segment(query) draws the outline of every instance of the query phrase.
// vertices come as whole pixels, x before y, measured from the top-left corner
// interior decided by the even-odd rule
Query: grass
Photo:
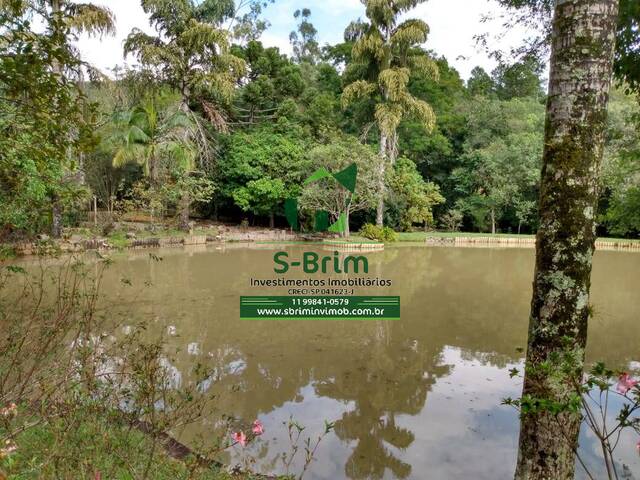
[[[191,234],[175,228],[159,228],[154,232],[145,230],[135,232],[136,238],[139,239],[158,238],[162,239],[169,238],[184,238],[190,236]],[[120,250],[128,247],[131,242],[131,240],[127,238],[127,232],[124,230],[118,230],[109,234],[107,238],[110,245]],[[210,235],[213,233],[211,229],[195,228],[192,235]],[[89,231],[81,236],[86,236],[87,239],[92,238],[96,235],[93,232]]]
[[[464,232],[402,232],[398,233],[400,242],[423,242],[428,238],[466,238],[483,237],[506,238],[535,238],[535,235],[529,234],[505,233],[499,233],[494,235],[490,233]],[[626,239],[616,238],[602,237],[597,240],[616,242],[640,242],[640,239]]]
[[[15,247],[14,247],[10,245],[6,245],[0,244],[0,261],[9,260],[13,259],[17,256],[16,252]]]
[[[108,240],[110,244],[116,248],[121,249],[125,249],[128,245],[128,240],[126,236],[125,232],[118,231],[113,233],[109,235]]]
[[[73,429],[66,428],[70,419],[51,423],[44,422],[21,433],[14,440],[17,447],[15,452],[0,459],[0,478],[27,480],[56,478],[63,479],[81,478],[90,479],[107,479],[130,480],[143,478],[158,480],[246,480],[264,478],[252,475],[231,475],[224,470],[196,466],[195,459],[176,460],[168,456],[160,446],[153,447],[150,437],[139,431],[108,417],[92,412],[76,411],[67,415],[76,415]],[[37,423],[39,418],[29,417],[21,420]],[[0,426],[0,433],[5,434]]]

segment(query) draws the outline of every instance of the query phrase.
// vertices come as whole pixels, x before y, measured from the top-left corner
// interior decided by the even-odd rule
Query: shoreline
[[[125,228],[107,236],[70,234],[59,240],[53,240],[45,236],[43,240],[5,243],[0,243],[0,262],[5,251],[5,258],[35,256],[44,251],[56,251],[60,253],[81,253],[93,251],[123,251],[130,250],[185,247],[242,243],[261,245],[276,244],[280,245],[295,244],[320,245],[324,247],[350,251],[382,251],[386,245],[411,243],[431,247],[490,248],[494,247],[509,248],[535,248],[537,238],[532,235],[524,235],[432,232],[417,232],[399,233],[399,241],[386,244],[360,237],[356,234],[349,239],[324,236],[312,236],[281,229],[219,225],[202,225],[187,233],[166,229],[157,233],[147,231],[125,232]],[[596,250],[640,252],[640,240],[627,239],[601,238],[596,240]]]

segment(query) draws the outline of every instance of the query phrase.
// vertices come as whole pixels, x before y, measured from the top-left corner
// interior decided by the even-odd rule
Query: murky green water
[[[201,362],[216,368],[216,376],[203,387],[220,391],[218,407],[205,421],[176,433],[188,443],[199,436],[214,438],[221,412],[251,421],[258,417],[266,426],[266,434],[245,453],[238,449],[223,460],[240,464],[247,455],[257,459],[252,468],[262,473],[284,473],[279,454],[291,450],[284,424],[292,415],[313,437],[323,429],[323,420],[336,421],[335,431],[322,444],[306,478],[329,479],[407,478],[426,479],[508,479],[515,467],[518,427],[516,412],[499,404],[503,397],[520,393],[520,381],[509,379],[507,369],[523,361],[516,348],[525,346],[534,257],[533,249],[465,249],[400,246],[369,254],[370,275],[393,279],[393,287],[382,289],[358,289],[356,293],[402,296],[402,319],[394,322],[260,322],[239,320],[239,295],[287,294],[286,289],[251,289],[250,278],[273,278],[273,253],[283,247],[300,256],[302,246],[230,246],[188,251],[180,250],[153,251],[164,261],[153,261],[146,250],[116,256],[116,263],[106,274],[103,288],[113,309],[131,312],[131,320],[150,319],[153,331],[168,333],[167,361],[177,383],[191,382],[194,363]],[[600,251],[594,259],[593,300],[597,315],[590,327],[588,357],[635,370],[640,367],[640,254]],[[617,456],[639,477],[640,463],[632,437],[623,437]],[[589,461],[595,461],[596,446],[584,435],[582,451]]]

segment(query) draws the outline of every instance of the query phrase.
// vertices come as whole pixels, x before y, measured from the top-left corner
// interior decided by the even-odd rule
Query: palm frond
[[[105,7],[88,3],[74,3],[68,2],[66,8],[68,16],[68,24],[70,28],[79,33],[85,33],[92,36],[114,35],[116,33],[115,18],[111,10]]]
[[[344,32],[344,37],[345,41],[355,41],[363,37],[370,28],[369,24],[359,19],[351,22],[346,28]]]
[[[397,101],[406,92],[410,74],[409,68],[391,68],[382,71],[379,75],[379,82],[384,89],[390,101]]]
[[[403,117],[403,112],[402,105],[395,103],[381,103],[376,105],[375,114],[375,118],[379,128],[384,134],[389,137],[393,137]]]
[[[133,124],[129,129],[127,133],[126,140],[128,145],[132,145],[149,142],[150,138],[149,135],[146,134],[143,129]]]
[[[171,133],[174,138],[180,136],[185,137],[190,135],[186,132],[194,131],[195,126],[191,117],[181,110],[179,110],[167,117],[164,123],[164,129]]]
[[[426,55],[417,55],[409,57],[409,64],[413,71],[427,78],[437,81],[439,80],[439,69],[437,63]]]
[[[364,59],[371,57],[381,60],[384,56],[384,42],[378,33],[374,31],[359,38],[354,44],[352,51],[353,58],[357,60]]]
[[[420,4],[425,2],[428,0],[395,0],[394,3],[396,9],[398,13],[403,13],[408,11],[414,8]]]
[[[128,144],[120,147],[116,152],[112,161],[114,167],[119,168],[130,163],[137,163],[143,165],[146,163],[147,153],[145,148],[143,145],[135,144]]]
[[[436,122],[436,116],[431,106],[425,101],[418,99],[407,93],[401,100],[401,102],[407,114],[419,121],[428,132],[431,132],[435,126]]]
[[[417,19],[409,19],[398,26],[392,34],[390,40],[392,44],[397,45],[403,44],[408,45],[416,45],[423,44],[427,39],[429,31],[429,27],[424,21]]]
[[[195,161],[197,156],[197,152],[193,145],[187,142],[181,141],[170,141],[162,144],[160,147],[160,153],[165,156],[174,163],[174,165],[184,172],[189,172],[194,170],[195,166]]]
[[[356,100],[360,98],[367,97],[374,93],[377,89],[376,85],[370,82],[363,80],[358,80],[346,86],[343,92],[341,97],[341,101],[343,108],[345,108]]]
[[[366,16],[372,20],[372,22],[380,26],[392,27],[395,21],[396,15],[398,13],[393,0],[366,0]]]

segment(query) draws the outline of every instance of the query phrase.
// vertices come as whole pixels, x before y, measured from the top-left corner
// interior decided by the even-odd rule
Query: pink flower
[[[262,423],[258,420],[254,420],[252,427],[252,432],[257,436],[262,435],[264,432],[264,427]]]
[[[239,443],[241,446],[245,447],[247,443],[247,439],[245,434],[243,433],[245,432],[239,431],[241,432],[236,432],[232,433],[232,438],[235,443]]]
[[[4,417],[16,416],[17,412],[17,406],[15,403],[11,403],[8,407],[2,408],[0,410],[0,415]]]
[[[6,440],[4,448],[0,449],[0,459],[5,457],[11,454],[17,450],[17,445],[10,440]]]
[[[637,385],[638,381],[631,378],[628,373],[623,373],[619,378],[616,388],[617,392],[624,395],[631,389]]]

